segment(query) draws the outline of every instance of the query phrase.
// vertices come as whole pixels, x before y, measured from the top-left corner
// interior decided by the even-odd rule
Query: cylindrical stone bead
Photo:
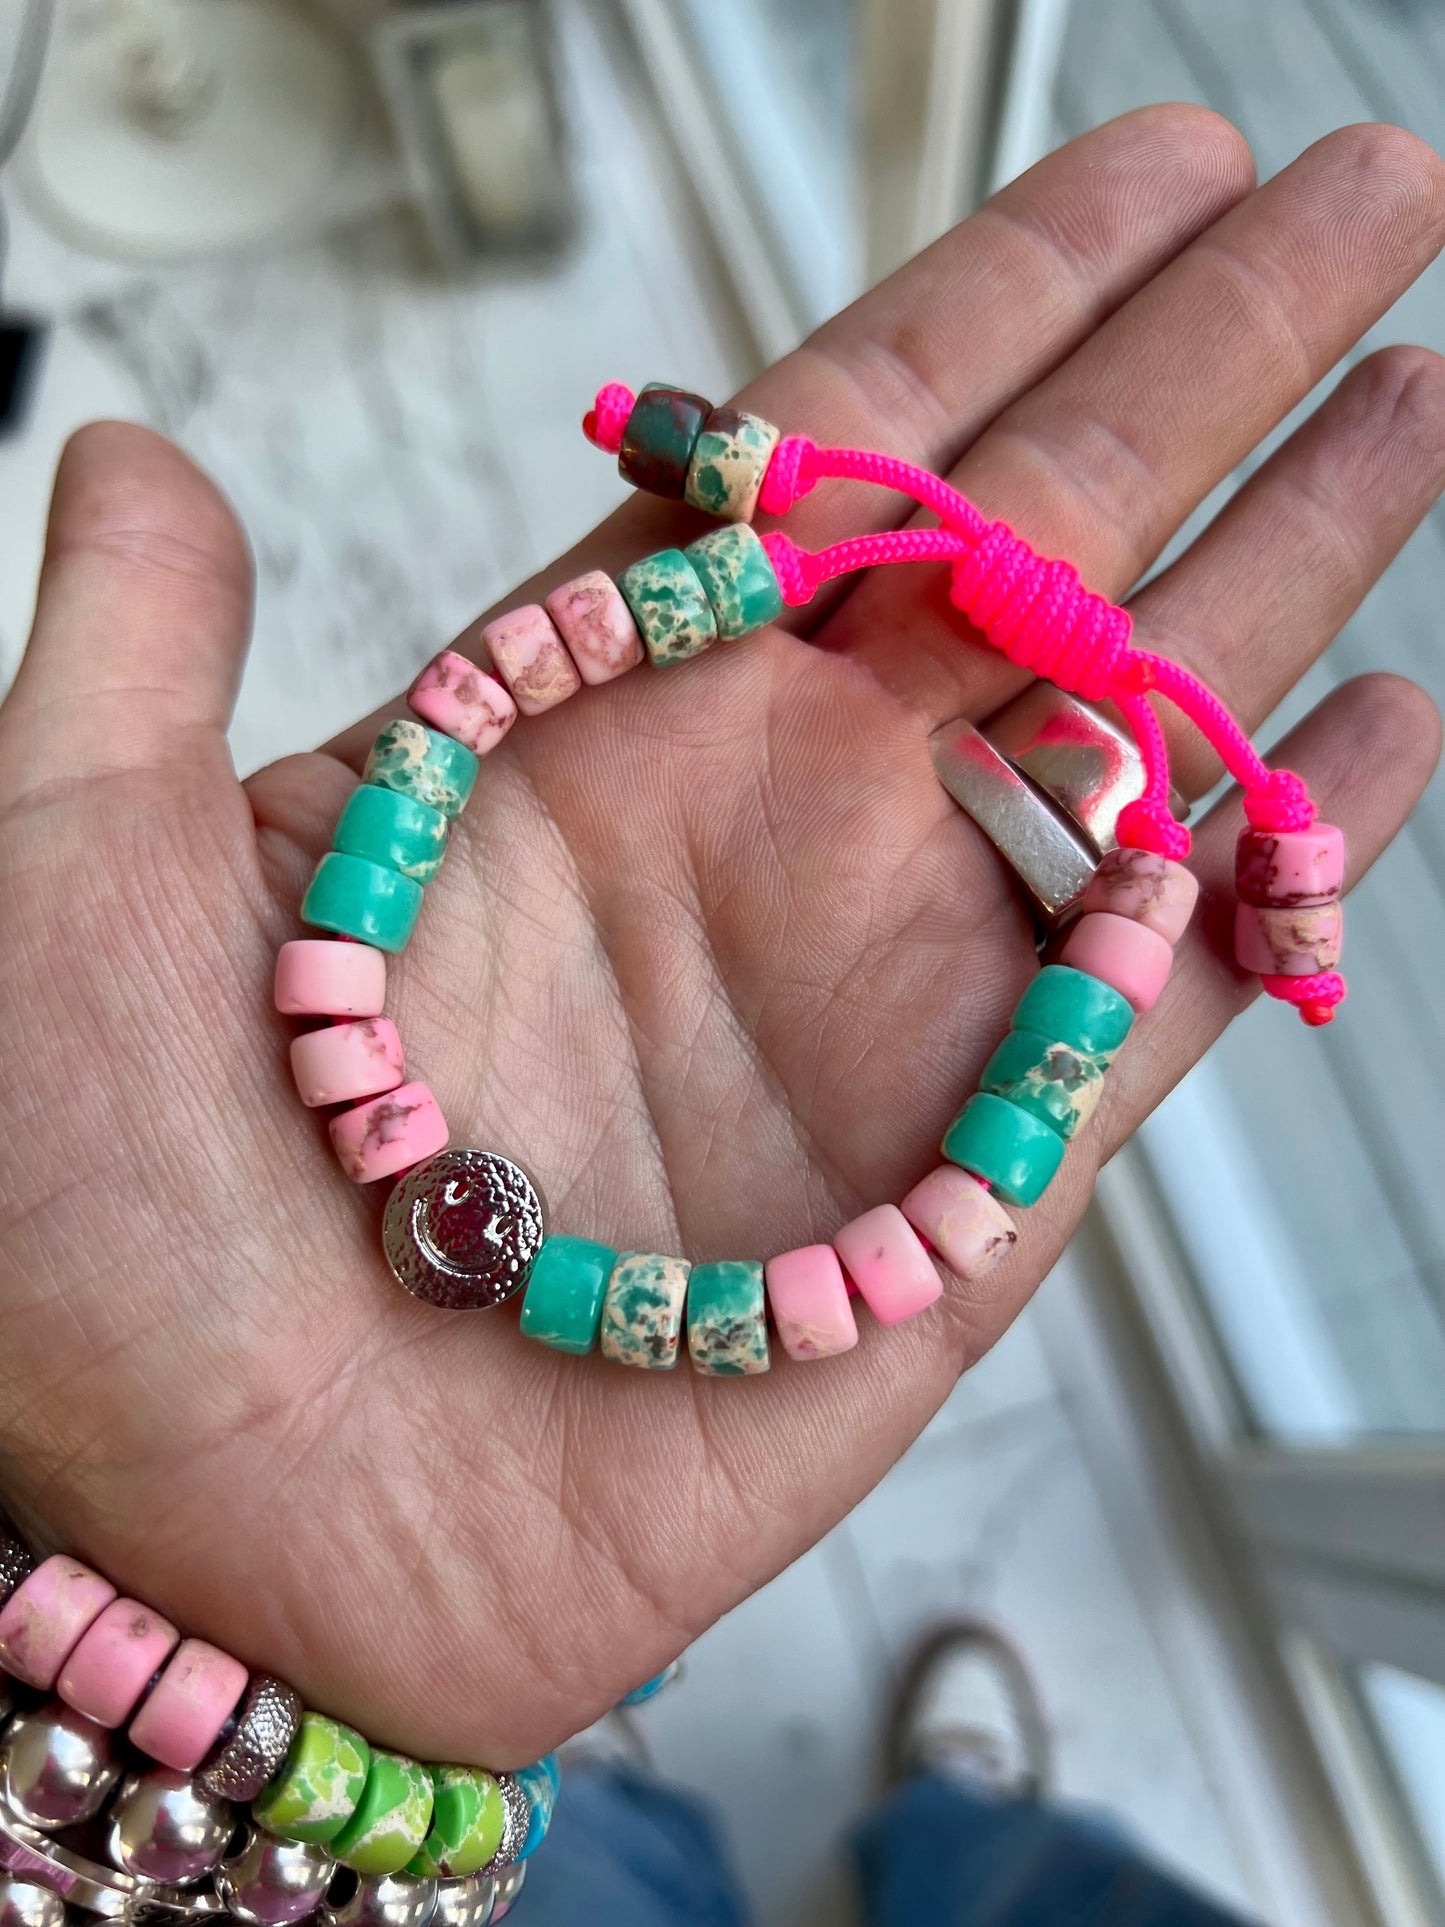
[[[563,1235],[547,1238],[533,1263],[524,1298],[520,1324],[522,1334],[564,1353],[588,1355],[596,1345],[605,1293],[619,1254],[614,1249],[596,1241]]]
[[[1004,1209],[976,1177],[952,1164],[944,1164],[915,1186],[902,1201],[900,1209],[911,1225],[958,1277],[969,1281],[983,1276],[1006,1256],[1017,1240],[1017,1231]]]
[[[677,1363],[690,1267],[686,1260],[664,1254],[628,1253],[620,1255],[609,1279],[604,1298],[600,1329],[601,1354],[614,1363],[652,1371],[671,1370]]]
[[[353,855],[333,851],[322,857],[303,900],[300,913],[302,922],[347,936],[394,954],[404,949],[414,929],[423,898],[422,886],[398,871]]]
[[[497,1852],[505,1826],[505,1810],[497,1778],[481,1769],[451,1765],[434,1765],[428,1769],[434,1791],[430,1831],[405,1871],[417,1878],[456,1879],[474,1874]]]
[[[518,711],[512,696],[500,680],[455,651],[445,650],[436,655],[411,685],[407,699],[415,714],[437,731],[461,743],[479,758],[494,749],[514,724]]]
[[[44,1560],[22,1581],[0,1612],[0,1669],[26,1684],[47,1691],[53,1688],[62,1667],[84,1634],[117,1596],[116,1588],[89,1567],[60,1554]]]
[[[645,653],[637,624],[619,589],[607,574],[595,570],[562,585],[546,598],[545,606],[583,681],[592,686],[605,684],[642,663]]]
[[[252,1805],[256,1823],[279,1838],[322,1846],[332,1841],[354,1814],[366,1783],[371,1755],[366,1741],[350,1727],[309,1710],[303,1714],[283,1764]]]
[[[434,1096],[426,1085],[415,1081],[332,1117],[328,1126],[334,1150],[348,1178],[357,1183],[369,1183],[405,1170],[444,1149],[448,1140],[448,1128]]]
[[[1318,822],[1305,831],[1271,832],[1245,828],[1236,845],[1236,892],[1242,902],[1258,907],[1288,908],[1323,905],[1338,897],[1344,885],[1345,853],[1343,832],[1333,825]]]
[[[396,870],[420,885],[428,884],[438,874],[447,846],[449,820],[439,811],[397,791],[372,784],[360,784],[347,801],[333,835],[334,849]]]
[[[840,1260],[831,1246],[818,1244],[797,1248],[769,1259],[765,1267],[767,1294],[778,1336],[789,1357],[800,1362],[835,1356],[854,1348],[859,1337]]]
[[[781,437],[781,431],[761,417],[725,406],[713,409],[695,443],[688,471],[685,498],[690,505],[729,522],[748,523],[755,512],[771,459]]]
[[[1006,1200],[1021,1207],[1035,1203],[1055,1176],[1064,1156],[1065,1141],[1049,1124],[1007,1100],[990,1093],[978,1093],[972,1096],[943,1139],[942,1154],[948,1160],[984,1179]]]
[[[531,1818],[528,1830],[517,1857],[520,1862],[528,1859],[543,1842],[549,1829],[555,1808],[560,1778],[554,1755],[516,1772],[515,1777],[527,1796],[531,1809]]]
[[[305,939],[285,942],[278,953],[274,985],[274,999],[277,1010],[289,1015],[325,1015],[339,1017],[373,1017],[384,1009],[386,986],[386,960],[383,952],[366,944],[325,939]]]
[[[114,1599],[94,1621],[64,1663],[56,1683],[57,1695],[74,1709],[107,1729],[119,1728],[130,1718],[150,1684],[177,1646],[180,1634],[172,1624],[145,1606],[128,1599]]]
[[[841,1262],[875,1317],[884,1325],[895,1325],[923,1311],[941,1296],[943,1287],[938,1271],[910,1224],[896,1205],[886,1204],[871,1209],[844,1227],[832,1240]]]
[[[248,1673],[241,1663],[214,1646],[195,1638],[181,1643],[130,1726],[129,1739],[141,1751],[174,1770],[190,1772],[207,1756],[247,1688]]]
[[[668,549],[644,558],[620,572],[617,584],[636,622],[653,667],[664,667],[696,656],[717,640],[717,624],[710,602],[693,566],[681,549]]]
[[[1134,1013],[1126,998],[1107,984],[1088,973],[1059,964],[1044,967],[1028,985],[1011,1019],[1012,1028],[1031,1030],[1084,1051],[1114,1054],[1123,1042],[1132,1026]]]
[[[374,741],[363,772],[363,781],[395,790],[437,810],[451,820],[461,813],[472,791],[479,766],[476,753],[461,742],[410,719],[398,719],[386,724]]]
[[[1061,953],[1061,963],[1100,979],[1122,995],[1137,1015],[1152,1009],[1166,985],[1174,961],[1171,943],[1146,925],[1109,912],[1091,912],[1075,922]]]
[[[293,1073],[303,1104],[312,1107],[349,1102],[392,1090],[404,1082],[405,1070],[401,1041],[394,1024],[382,1017],[335,1024],[294,1038],[290,1050]]]
[[[1180,863],[1150,850],[1119,847],[1105,854],[1079,902],[1082,913],[1107,912],[1135,921],[1154,931],[1172,945],[1178,943],[1188,925],[1197,900],[1199,884],[1191,871]]]
[[[716,529],[689,545],[683,552],[705,591],[721,640],[738,639],[776,620],[783,612],[783,598],[776,571],[758,535],[743,522]]]
[[[1237,961],[1243,969],[1262,975],[1301,977],[1333,970],[1340,960],[1343,932],[1343,907],[1336,901],[1322,904],[1271,908],[1242,903],[1236,906],[1235,947]]]
[[[1067,1141],[1090,1119],[1102,1093],[1104,1075],[1112,1058],[1110,1053],[1088,1053],[1030,1031],[1009,1030],[985,1066],[978,1088],[1005,1098],[1048,1123]]]
[[[677,499],[684,495],[694,449],[712,409],[704,397],[660,384],[650,384],[640,392],[625,426],[618,462],[620,473],[632,486],[660,496]]]
[[[377,1877],[401,1872],[421,1848],[430,1830],[433,1804],[432,1780],[424,1766],[404,1756],[373,1748],[364,1789],[351,1816],[327,1844],[331,1856],[364,1877]]]
[[[498,674],[511,693],[522,715],[538,716],[574,695],[582,685],[578,670],[549,614],[541,605],[525,605],[498,618],[481,629],[481,639]]]
[[[753,1261],[722,1261],[694,1266],[689,1277],[686,1307],[689,1352],[694,1369],[703,1376],[736,1376],[764,1374],[770,1367],[763,1265]]]

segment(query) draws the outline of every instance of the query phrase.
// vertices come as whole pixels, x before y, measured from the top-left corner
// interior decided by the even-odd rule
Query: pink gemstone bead
[[[42,1562],[19,1586],[0,1612],[0,1668],[27,1684],[48,1691],[81,1637],[115,1598],[117,1589],[93,1570],[68,1557],[57,1555]]]
[[[1308,831],[1268,832],[1247,828],[1239,837],[1236,849],[1236,891],[1242,902],[1261,907],[1293,907],[1324,904],[1340,895],[1345,873],[1344,833],[1332,824],[1316,823]]]
[[[640,664],[646,655],[637,625],[620,591],[604,572],[594,571],[561,586],[546,598],[545,606],[585,683],[596,686],[611,680]]]
[[[178,1630],[154,1611],[132,1600],[116,1598],[94,1621],[63,1665],[55,1687],[59,1697],[78,1712],[106,1728],[118,1728],[131,1716],[147,1687],[179,1643]]]
[[[287,1015],[326,1015],[342,1017],[366,1017],[378,1015],[384,1006],[386,984],[386,961],[384,953],[368,945],[332,940],[305,939],[283,943],[277,958],[274,991],[275,1008]]]
[[[1144,924],[1113,913],[1093,912],[1081,917],[1071,931],[1061,953],[1060,962],[1103,981],[1123,995],[1137,1014],[1153,1008],[1166,983],[1174,960],[1170,942]]]
[[[903,1215],[957,1276],[968,1281],[982,1276],[1005,1256],[1017,1240],[1017,1228],[999,1203],[977,1179],[957,1166],[945,1163],[908,1192],[900,1207]]]
[[[330,1026],[298,1036],[291,1044],[291,1064],[302,1102],[309,1107],[345,1102],[392,1090],[404,1081],[405,1071],[401,1041],[393,1023],[381,1017]]]
[[[817,1244],[785,1252],[767,1261],[765,1275],[768,1298],[779,1337],[789,1357],[803,1362],[848,1352],[857,1343],[858,1333],[841,1264],[832,1246]]]
[[[495,748],[514,723],[519,710],[504,684],[457,652],[450,650],[439,653],[418,676],[408,692],[408,702],[415,713],[437,731],[463,744],[480,757]]]
[[[936,1267],[898,1207],[889,1203],[870,1210],[843,1228],[834,1238],[834,1248],[874,1316],[884,1325],[895,1325],[919,1313],[938,1299],[943,1289]]]
[[[183,1640],[128,1730],[133,1745],[162,1764],[184,1773],[193,1770],[212,1748],[249,1683],[247,1671],[237,1660],[202,1640]]]
[[[579,675],[551,618],[540,605],[526,605],[499,618],[482,629],[482,639],[500,678],[506,683],[522,715],[539,715],[575,694],[582,685]]]
[[[1321,905],[1290,908],[1264,908],[1244,903],[1236,905],[1235,950],[1241,968],[1262,975],[1297,977],[1333,970],[1340,960],[1343,930],[1343,911],[1338,901]]]
[[[1104,855],[1079,904],[1083,912],[1108,912],[1141,924],[1176,945],[1186,929],[1195,906],[1199,887],[1195,876],[1183,865],[1153,851],[1134,848],[1117,848]]]
[[[421,1083],[410,1083],[333,1117],[329,1125],[332,1144],[346,1174],[353,1182],[365,1183],[396,1174],[444,1149],[448,1140],[448,1128],[430,1088]]]

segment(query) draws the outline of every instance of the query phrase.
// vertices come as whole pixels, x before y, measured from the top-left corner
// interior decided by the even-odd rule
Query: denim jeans
[[[1236,1918],[1150,1867],[1124,1840],[1086,1816],[1027,1800],[993,1798],[934,1777],[900,1786],[859,1828],[852,1843],[865,1927],[1240,1927]],[[549,1837],[529,1864],[527,1890],[517,1909],[518,1927],[746,1927],[750,1917],[709,1814],[700,1804],[631,1769],[575,1772],[567,1776]]]

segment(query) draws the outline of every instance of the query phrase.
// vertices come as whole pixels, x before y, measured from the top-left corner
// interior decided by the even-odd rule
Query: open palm
[[[62,461],[32,645],[0,720],[0,1488],[40,1535],[95,1560],[123,1585],[382,1740],[430,1756],[517,1764],[581,1726],[814,1540],[878,1478],[1025,1301],[1078,1221],[1095,1171],[1246,998],[1218,937],[1236,823],[1227,805],[1196,842],[1206,897],[1168,992],[1123,1053],[1099,1115],[1003,1266],[897,1331],[868,1330],[849,1358],[742,1383],[632,1374],[527,1344],[511,1315],[439,1315],[394,1288],[378,1249],[379,1194],[348,1185],[285,1075],[286,1026],[268,1008],[271,963],[364,754],[369,728],[236,784],[222,737],[250,617],[244,544],[226,506],[179,453],[138,428],[84,430]],[[960,632],[936,570],[865,579],[793,633],[775,629],[663,674],[641,671],[517,729],[489,759],[391,993],[413,1072],[435,1088],[456,1140],[513,1154],[542,1180],[554,1228],[694,1257],[759,1256],[819,1237],[919,1178],[1034,965],[1030,931],[1010,877],[932,777],[925,734],[951,714],[987,715],[1021,685],[1018,672]],[[747,405],[818,439],[878,445],[934,467],[1109,595],[1126,593],[1186,515],[1420,272],[1445,239],[1445,168],[1410,136],[1375,128],[1332,136],[1258,194],[1238,135],[1201,110],[1136,113],[1054,156],[753,386]],[[1187,554],[1133,600],[1141,637],[1211,679],[1248,722],[1264,715],[1333,635],[1445,482],[1445,363],[1408,348],[1364,361]],[[1398,826],[1435,758],[1434,715],[1412,687],[1380,676],[1338,693],[1284,751],[1350,836],[1356,877]],[[661,547],[680,517],[638,500],[527,591]],[[789,526],[810,547],[902,511],[898,501],[838,485],[802,504]],[[1194,744],[1176,743],[1177,781],[1197,795],[1216,774]]]

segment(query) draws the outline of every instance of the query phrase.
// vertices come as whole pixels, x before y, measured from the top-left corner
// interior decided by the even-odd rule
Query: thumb
[[[201,760],[220,749],[244,661],[251,618],[251,566],[244,536],[230,508],[210,481],[176,447],[146,429],[120,423],[99,423],[80,429],[62,452],[54,486],[33,628],[16,680],[0,711],[0,802],[12,802],[44,784]]]

